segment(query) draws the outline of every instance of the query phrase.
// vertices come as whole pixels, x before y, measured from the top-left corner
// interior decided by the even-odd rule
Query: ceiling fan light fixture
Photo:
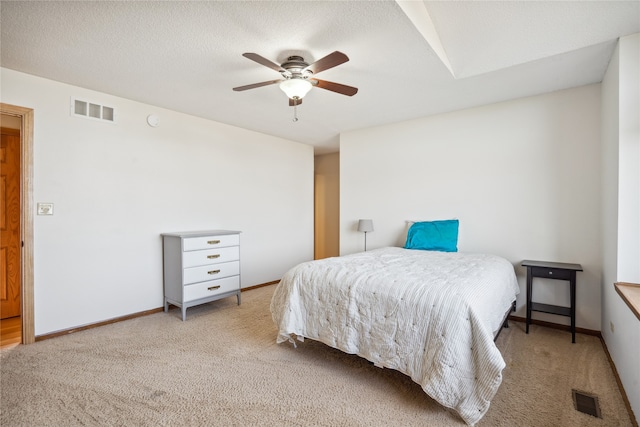
[[[305,79],[297,78],[293,78],[291,79],[287,79],[281,82],[279,86],[282,91],[291,99],[301,99],[311,90],[312,86],[311,82]]]

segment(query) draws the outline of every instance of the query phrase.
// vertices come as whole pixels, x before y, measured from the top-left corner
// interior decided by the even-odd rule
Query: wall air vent
[[[114,108],[109,106],[103,105],[85,100],[76,98],[71,98],[70,112],[72,116],[87,118],[114,123],[116,117]]]

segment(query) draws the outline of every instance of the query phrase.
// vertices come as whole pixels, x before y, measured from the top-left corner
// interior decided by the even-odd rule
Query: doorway
[[[8,285],[2,284],[4,289],[2,297],[15,300],[17,291],[18,317],[11,305],[5,305],[3,300],[2,310],[8,312],[8,319],[2,319],[2,335],[14,335],[14,340],[27,345],[35,341],[34,318],[33,241],[33,204],[32,200],[33,134],[33,110],[28,108],[8,104],[0,103],[0,111],[3,127],[3,153],[6,146],[5,133],[10,138],[16,139],[17,150],[16,159],[19,176],[15,196],[16,200],[12,203],[17,205],[19,223],[15,245],[17,252],[10,267],[3,262],[2,280],[19,281],[18,289],[11,291]],[[2,213],[6,213],[8,203],[3,200]],[[13,275],[9,274],[8,269],[15,271]],[[3,245],[6,237],[3,233]],[[6,131],[4,124],[9,124]],[[6,255],[10,256],[7,248]],[[2,195],[6,195],[5,188]]]
[[[316,155],[314,159],[314,258],[318,259],[339,256],[340,184],[339,152],[322,155]]]
[[[20,136],[21,120],[16,117],[3,115],[0,124],[0,133],[1,137],[0,146],[0,348],[21,344],[21,286],[20,282],[21,260],[20,199]]]

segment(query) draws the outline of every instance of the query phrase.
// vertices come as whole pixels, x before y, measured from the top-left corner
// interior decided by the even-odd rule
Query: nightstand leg
[[[527,267],[527,274],[526,285],[527,289],[526,304],[526,333],[529,334],[529,326],[531,322],[531,312],[532,290],[532,274],[531,267]]]
[[[576,306],[576,273],[575,271],[571,273],[570,280],[570,315],[571,323],[572,343],[575,343],[575,320],[576,314],[575,316]]]

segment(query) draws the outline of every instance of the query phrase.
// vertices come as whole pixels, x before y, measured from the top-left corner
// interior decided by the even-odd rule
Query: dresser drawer
[[[240,284],[239,276],[234,276],[221,279],[188,285],[184,287],[184,302],[192,301],[232,291],[239,290]]]
[[[186,251],[200,250],[213,248],[233,246],[239,245],[239,234],[233,234],[231,235],[223,235],[185,238],[183,241],[183,250]]]
[[[571,271],[565,269],[542,267],[531,267],[532,277],[546,278],[562,280],[570,280],[571,276]]]
[[[233,262],[221,263],[195,267],[185,268],[183,273],[184,285],[188,284],[213,280],[230,276],[239,275],[239,261],[235,261]]]
[[[214,249],[210,249],[184,252],[182,256],[183,260],[183,267],[186,268],[211,264],[222,263],[239,260],[239,246],[232,246],[230,247],[226,247]]]

